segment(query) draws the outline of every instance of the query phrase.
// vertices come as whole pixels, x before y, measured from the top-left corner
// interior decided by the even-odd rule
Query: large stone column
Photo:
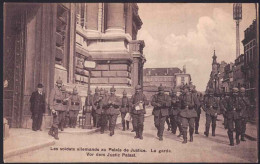
[[[133,4],[129,3],[127,5],[127,16],[126,20],[127,18],[126,23],[126,33],[130,34],[131,38],[132,37],[132,33],[133,21],[133,14],[132,5]]]
[[[132,75],[133,73],[132,78],[132,83],[134,87],[137,85],[138,85],[139,75],[139,58],[135,57],[133,59],[133,66]]]
[[[86,24],[85,26],[87,30],[98,30],[98,3],[87,3],[86,6]]]
[[[122,3],[108,3],[107,10],[107,27],[106,32],[122,32],[124,33],[125,26],[124,15],[124,4]]]

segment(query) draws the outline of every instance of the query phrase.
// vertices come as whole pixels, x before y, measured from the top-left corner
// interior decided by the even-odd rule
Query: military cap
[[[239,91],[238,88],[234,87],[232,90],[233,93],[237,93]]]
[[[127,95],[127,93],[125,89],[123,92],[123,95]]]
[[[135,89],[137,90],[141,89],[141,86],[140,85],[136,85]]]
[[[37,88],[43,88],[43,86],[40,82],[37,86]]]
[[[158,91],[164,91],[164,89],[161,83],[159,87],[158,86]]]
[[[61,87],[61,91],[66,91],[66,88],[63,84]]]
[[[55,82],[58,84],[62,84],[63,83],[61,79],[60,78]]]
[[[114,84],[111,89],[110,87],[110,92],[115,92],[117,90],[114,88]]]
[[[244,93],[245,92],[245,88],[243,87],[241,87],[240,90],[241,93]]]
[[[99,88],[97,86],[95,89],[95,92],[99,92]]]

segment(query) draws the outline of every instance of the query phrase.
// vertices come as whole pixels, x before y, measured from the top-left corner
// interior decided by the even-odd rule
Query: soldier
[[[182,133],[180,120],[179,120],[178,116],[180,111],[180,104],[179,97],[177,95],[177,90],[175,89],[173,89],[171,93],[173,93],[169,96],[171,96],[171,105],[169,109],[169,113],[171,125],[172,128],[171,129],[173,134],[176,134],[177,127],[179,128],[180,134]]]
[[[124,89],[123,94],[122,101],[122,105],[120,109],[121,114],[122,122],[123,131],[125,131],[125,123],[127,127],[127,130],[129,130],[129,121],[125,120],[125,117],[128,112],[129,114],[129,100],[127,96],[127,93]]]
[[[72,125],[73,128],[75,128],[77,123],[77,117],[79,112],[82,108],[82,104],[80,96],[78,94],[76,86],[74,89],[73,87],[73,92],[70,98],[69,105],[70,105],[70,109],[69,113],[70,117],[70,121]]]
[[[48,134],[52,136],[56,139],[58,140],[59,139],[58,134],[58,126],[63,117],[64,113],[64,108],[62,104],[64,102],[69,100],[67,99],[65,99],[63,95],[61,90],[62,84],[62,80],[59,78],[56,82],[56,86],[51,90],[50,97],[49,96],[50,109],[53,115],[53,123]]]
[[[223,115],[224,121],[222,124],[223,124],[225,129],[227,129],[227,124],[226,111],[224,110],[225,106],[225,102],[226,104],[225,100],[228,94],[229,93],[223,92],[222,93],[220,96],[219,106],[220,108],[221,114]]]
[[[130,100],[131,108],[132,119],[133,128],[136,133],[135,139],[140,138],[141,140],[143,139],[143,135],[144,121],[144,114],[146,113],[145,108],[145,106],[149,104],[149,103],[146,98],[146,97],[141,91],[141,86],[139,85],[138,84],[135,88],[135,94],[133,95],[132,96]]]
[[[110,90],[111,95],[107,98],[107,108],[108,106],[107,113],[109,122],[109,126],[110,136],[113,136],[114,134],[115,127],[117,118],[120,113],[119,108],[121,105],[121,103],[120,98],[115,95],[116,90],[113,85],[113,87]]]
[[[45,112],[45,94],[43,92],[43,86],[42,84],[38,84],[37,89],[37,91],[33,92],[30,98],[30,104],[31,102],[30,109],[32,113],[32,130],[35,131],[39,130],[42,131],[41,129],[43,113]]]
[[[227,102],[223,105],[225,106],[224,110],[226,111],[227,117],[228,136],[230,141],[230,146],[234,146],[233,132],[234,130],[234,124],[235,122],[236,139],[236,143],[239,144],[240,142],[239,138],[241,122],[241,119],[239,119],[238,114],[236,110],[239,109],[239,105],[238,92],[239,91],[238,88],[234,88],[232,89],[232,93],[229,98],[228,96],[225,100]]]
[[[101,120],[102,122],[101,118],[101,114],[103,114],[105,113],[101,111],[105,110],[103,109],[104,107],[100,105],[101,100],[104,99],[105,99],[104,89],[103,91],[102,87],[99,91],[99,97],[94,99],[93,102],[95,106],[95,115],[96,125],[97,123],[96,127],[98,128],[101,127]],[[101,94],[102,91],[102,96]]]
[[[192,96],[193,97],[195,102],[195,107],[194,105],[195,110],[197,113],[197,117],[195,117],[195,134],[199,134],[198,130],[199,126],[200,117],[201,111],[201,105],[200,100],[198,96],[198,93],[197,93],[195,85],[190,85],[190,89]]]
[[[220,112],[219,103],[218,99],[213,95],[213,91],[214,90],[210,89],[208,91],[209,96],[205,98],[204,102],[204,106],[203,108],[206,114],[206,122],[204,135],[208,137],[209,134],[210,124],[212,121],[212,136],[215,136],[216,122],[218,113]]]
[[[96,112],[96,107],[95,103],[96,105],[98,100],[99,102],[100,96],[100,92],[98,88],[98,86],[95,90],[95,93],[93,97],[92,111],[93,123],[94,127],[98,127],[97,128],[99,127],[98,121],[95,119],[97,119]]]
[[[168,110],[171,104],[171,100],[169,96],[164,93],[164,89],[162,85],[161,84],[158,88],[158,92],[160,93],[154,95],[152,98],[151,105],[154,106],[153,112],[154,118],[154,122],[155,126],[157,129],[158,130],[157,135],[158,136],[160,141],[161,141],[163,140],[163,136],[164,126],[166,118],[169,114],[169,112]]]
[[[98,123],[101,128],[100,133],[103,134],[105,129],[105,127],[107,124],[108,117],[107,112],[107,101],[104,90],[102,88],[100,91],[100,96],[97,102],[96,103],[96,108],[97,106],[96,113],[98,119],[96,120],[100,123]]]
[[[184,141],[181,143],[187,143],[187,132],[189,126],[190,142],[193,142],[193,135],[194,129],[195,119],[197,116],[197,112],[196,112],[194,107],[195,107],[195,99],[189,90],[188,86],[186,85],[187,86],[183,86],[183,94],[182,94],[180,99],[181,101],[181,109],[182,109],[180,113],[182,127],[183,137]]]
[[[61,88],[62,93],[64,101],[62,101],[63,109],[62,113],[61,111],[60,114],[59,120],[60,119],[59,123],[59,127],[62,132],[64,129],[65,126],[66,128],[66,117],[68,110],[69,112],[69,107],[68,100],[70,96],[69,96],[67,92],[66,94],[66,87],[63,85]]]

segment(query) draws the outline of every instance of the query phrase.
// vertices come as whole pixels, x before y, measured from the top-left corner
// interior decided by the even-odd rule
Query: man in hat
[[[69,99],[64,99],[64,97],[61,90],[62,84],[62,80],[60,78],[56,81],[56,85],[51,91],[49,99],[50,109],[52,113],[53,117],[53,123],[51,129],[50,127],[49,135],[53,136],[54,138],[58,140],[59,139],[58,134],[58,126],[60,122],[59,122],[61,117],[64,110],[64,106],[63,106],[62,102],[66,101]]]
[[[189,91],[189,87],[187,85],[183,87],[183,93],[180,99],[181,103],[181,110],[180,114],[182,127],[183,137],[184,141],[181,143],[187,143],[187,132],[189,126],[190,142],[193,142],[193,135],[194,129],[195,119],[197,116],[197,112],[195,111],[195,107],[196,103],[192,93]]]
[[[171,127],[171,129],[173,134],[176,134],[177,127],[179,128],[180,134],[182,133],[181,124],[178,118],[178,117],[180,110],[180,103],[179,96],[177,96],[177,89],[173,89],[171,93],[173,93],[169,96],[171,96],[171,104],[169,112],[170,120],[172,129]]]
[[[132,96],[130,100],[131,109],[132,119],[133,128],[136,133],[135,139],[140,138],[141,140],[143,139],[143,135],[144,121],[144,114],[146,113],[145,108],[145,106],[149,104],[146,97],[141,91],[141,86],[139,85],[138,84],[135,88],[135,94],[133,95]]]
[[[125,120],[125,117],[128,112],[129,114],[129,100],[127,96],[127,92],[125,90],[123,91],[122,104],[120,110],[121,114],[122,122],[123,131],[125,131],[125,123],[127,127],[127,130],[129,130],[129,121]]]
[[[113,85],[113,87],[110,90],[110,95],[107,99],[107,108],[108,106],[107,113],[109,122],[109,126],[110,136],[113,136],[114,134],[115,127],[117,118],[120,113],[119,108],[121,106],[121,102],[119,97],[115,95],[116,90]]]
[[[246,126],[247,120],[249,116],[249,111],[251,106],[252,107],[248,98],[245,94],[245,89],[246,88],[242,87],[240,89],[239,101],[241,105],[240,104],[241,110],[240,114],[241,118],[241,141],[246,141],[245,138]]]
[[[160,141],[164,140],[163,139],[164,123],[165,125],[166,118],[169,114],[169,112],[168,110],[171,104],[171,100],[169,96],[164,93],[164,89],[162,85],[161,84],[158,88],[158,93],[153,96],[152,99],[151,104],[154,108],[152,113],[154,116],[154,121],[155,127],[156,127],[158,131],[157,132],[157,136],[158,136]]]
[[[213,89],[209,89],[208,92],[209,96],[205,98],[204,103],[204,104],[203,108],[206,114],[206,122],[204,135],[208,137],[209,133],[210,125],[212,122],[212,136],[215,136],[215,132],[216,126],[217,115],[218,115],[220,111],[219,102],[217,98],[215,97],[214,96]]]
[[[66,115],[69,110],[68,105],[69,107],[68,100],[70,96],[69,96],[67,92],[66,94],[66,87],[63,85],[61,88],[63,99],[62,103],[63,107],[62,110],[59,111],[59,127],[61,131],[63,131],[65,126],[65,123]]]
[[[40,130],[41,132],[41,127],[43,114],[45,111],[45,94],[43,92],[43,86],[42,84],[38,84],[37,89],[37,91],[33,92],[30,98],[30,102],[31,104],[30,109],[32,113],[32,130],[35,131]]]
[[[93,123],[94,127],[98,127],[98,125],[96,119],[97,118],[96,113],[96,105],[100,98],[100,92],[97,86],[95,89],[95,95],[94,93],[93,98],[92,111]]]
[[[75,88],[77,87],[73,88],[73,92],[69,100],[70,109],[69,113],[70,117],[70,122],[73,128],[75,128],[77,123],[77,117],[79,112],[82,108],[82,105],[81,98],[78,94],[77,88]]]

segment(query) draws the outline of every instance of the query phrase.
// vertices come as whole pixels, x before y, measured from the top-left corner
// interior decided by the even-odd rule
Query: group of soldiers
[[[218,115],[223,114],[224,120],[224,128],[229,130],[227,132],[230,142],[230,146],[234,146],[233,132],[236,131],[236,144],[240,144],[240,136],[242,141],[245,141],[246,124],[248,116],[248,112],[251,106],[249,101],[245,94],[245,88],[233,88],[230,93],[216,94],[213,89],[208,89],[205,95],[203,95],[196,91],[195,85],[185,85],[179,88],[172,89],[169,94],[166,94],[164,88],[161,84],[158,88],[158,93],[152,96],[151,105],[153,106],[154,124],[157,129],[157,135],[160,141],[163,141],[163,136],[165,121],[168,125],[168,129],[175,135],[178,128],[180,133],[177,137],[183,136],[183,144],[187,143],[188,139],[188,128],[189,130],[189,141],[193,143],[193,133],[198,134],[199,125],[201,110],[204,110],[206,115],[206,122],[204,135],[208,138],[211,124],[212,136],[216,136],[216,123]],[[135,138],[143,139],[144,120],[144,116],[146,113],[146,107],[149,103],[146,97],[141,90],[141,86],[137,85],[135,88],[135,92],[130,99],[124,89],[122,98],[116,96],[114,85],[110,90],[110,94],[104,89],[100,89],[96,88],[94,95],[89,94],[86,98],[85,107],[90,106],[94,125],[95,127],[100,128],[100,133],[103,134],[108,123],[109,131],[110,131],[109,135],[113,136],[115,132],[115,128],[118,115],[121,114],[123,131],[128,130],[130,121],[129,119],[125,120],[126,116],[131,116],[133,128],[132,132],[136,133]],[[72,95],[68,95],[60,79],[59,79],[56,86],[52,91],[50,97],[50,108],[53,114],[53,124],[49,132],[55,139],[58,139],[58,128],[63,131],[64,126],[68,124],[71,128],[76,126],[77,116],[82,107],[81,100],[76,88],[73,89]]]
[[[52,136],[56,139],[58,140],[59,139],[58,134],[58,128],[62,131],[67,127],[75,128],[77,123],[77,118],[78,114],[82,107],[81,97],[79,96],[76,88],[73,88],[73,90],[72,94],[71,94],[66,91],[66,87],[63,84],[62,80],[58,79],[56,82],[56,85],[52,90],[50,94],[50,99],[49,103],[51,112],[52,112],[53,118],[53,122],[48,134]]]

